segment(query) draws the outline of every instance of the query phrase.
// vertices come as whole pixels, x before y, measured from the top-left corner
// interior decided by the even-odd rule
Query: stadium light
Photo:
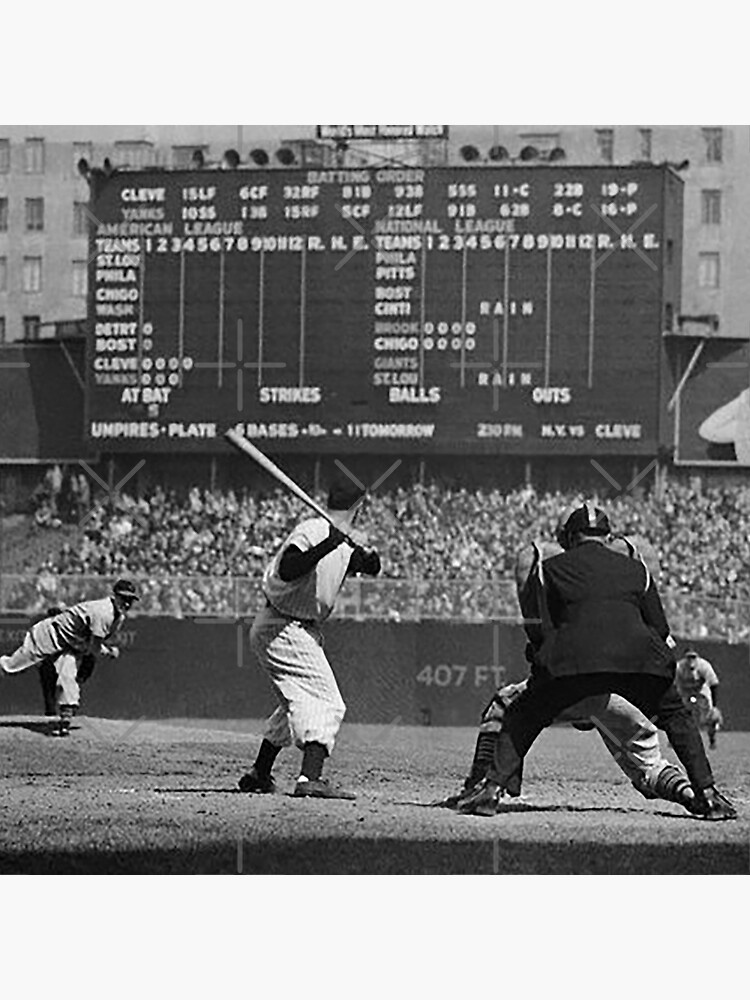
[[[236,170],[240,163],[240,155],[237,150],[230,148],[225,151],[223,155],[222,165],[222,169]]]
[[[191,158],[191,168],[196,169],[203,169],[205,166],[205,157],[202,149],[196,148],[193,152]]]
[[[559,162],[564,161],[567,157],[566,151],[561,147],[554,147],[550,152],[548,158],[548,162]]]
[[[519,156],[520,161],[528,162],[539,158],[539,152],[537,148],[531,145],[527,145],[521,149]]]
[[[269,161],[269,157],[266,151],[261,148],[256,148],[251,151],[249,155],[252,162],[259,166],[263,166],[267,165]]]
[[[277,160],[284,166],[291,166],[297,161],[294,152],[287,147],[282,147],[276,151],[275,155]]]
[[[476,146],[470,145],[465,145],[460,148],[460,156],[467,162],[473,162],[480,158],[480,152]]]
[[[505,146],[499,145],[493,145],[488,152],[488,156],[491,161],[496,162],[509,159],[509,153]]]

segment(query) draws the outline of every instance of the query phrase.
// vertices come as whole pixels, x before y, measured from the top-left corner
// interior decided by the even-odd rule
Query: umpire
[[[535,657],[527,690],[509,707],[495,751],[494,764],[474,794],[464,801],[463,812],[492,815],[504,791],[519,786],[524,757],[540,733],[562,710],[591,695],[614,692],[623,696],[663,729],[689,776],[702,816],[718,821],[737,817],[733,806],[716,788],[698,728],[674,685],[675,662],[668,625],[656,587],[645,564],[612,550],[605,543],[610,534],[610,523],[603,511],[586,504],[570,513],[557,539],[565,551],[538,565],[535,605],[542,635],[542,643]]]

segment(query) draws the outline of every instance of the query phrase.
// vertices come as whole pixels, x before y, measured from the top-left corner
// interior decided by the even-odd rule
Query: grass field
[[[468,767],[475,731],[460,729],[345,725],[328,773],[359,793],[356,802],[301,800],[290,797],[300,753],[286,750],[277,766],[280,795],[248,797],[236,791],[236,780],[254,758],[262,723],[255,721],[121,721],[80,718],[67,742],[48,737],[45,720],[30,717],[0,718],[0,873],[75,874],[343,874],[347,873],[600,874],[748,874],[750,870],[750,733],[724,733],[711,757],[719,784],[735,799],[741,816],[738,821],[712,824],[693,818],[676,805],[642,800],[615,767],[596,735],[562,728],[545,731],[528,758],[524,800],[509,803],[503,814],[493,818],[463,817],[429,804],[455,790]]]

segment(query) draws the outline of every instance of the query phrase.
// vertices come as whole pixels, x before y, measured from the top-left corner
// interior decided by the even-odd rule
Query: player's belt
[[[315,626],[319,623],[314,619],[306,619],[291,615],[281,611],[272,604],[270,600],[266,599],[266,607],[271,609],[276,614],[289,621],[296,622],[308,626]]]

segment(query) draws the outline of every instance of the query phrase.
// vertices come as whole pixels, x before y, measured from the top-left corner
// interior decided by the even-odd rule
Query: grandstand
[[[247,616],[256,611],[262,567],[301,513],[301,504],[279,491],[248,491],[194,486],[186,491],[158,486],[136,495],[124,492],[111,501],[102,490],[76,529],[76,510],[58,527],[34,528],[36,537],[59,538],[57,546],[26,573],[6,571],[2,578],[2,606],[10,612],[39,612],[50,603],[76,600],[101,588],[101,580],[125,575],[137,579],[144,595],[139,614],[183,617],[188,615]],[[500,489],[457,487],[434,481],[375,491],[368,500],[361,523],[383,558],[383,576],[376,580],[351,580],[336,614],[345,617],[407,621],[431,619],[516,621],[519,615],[511,576],[515,554],[520,544],[538,537],[551,537],[560,510],[583,496],[578,489],[539,492],[532,486]],[[615,529],[645,537],[659,552],[662,571],[660,586],[675,633],[688,638],[711,638],[740,643],[750,636],[750,539],[745,529],[750,509],[750,488],[668,479],[661,490],[591,495],[609,509]],[[38,510],[49,501],[41,495]]]

